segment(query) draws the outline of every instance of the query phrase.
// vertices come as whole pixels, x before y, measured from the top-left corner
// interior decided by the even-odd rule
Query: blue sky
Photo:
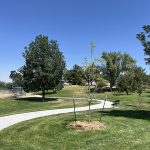
[[[150,4],[150,0],[0,0],[0,70],[0,80],[8,82],[10,81],[9,76],[11,70],[15,70],[19,68],[24,64],[24,60],[22,56],[24,49],[37,35],[42,34],[47,35],[50,39],[54,39],[58,41],[60,49],[64,54],[67,64],[67,68],[71,68],[75,64],[81,65],[85,57],[89,57],[90,51],[90,42],[92,41],[96,44],[95,57],[100,57],[103,51],[117,51],[126,52],[136,59],[138,64],[147,70],[148,74],[150,71],[149,66],[145,66],[143,49],[140,43],[136,38],[136,34],[142,31],[142,26],[150,23],[150,13],[149,8]]]

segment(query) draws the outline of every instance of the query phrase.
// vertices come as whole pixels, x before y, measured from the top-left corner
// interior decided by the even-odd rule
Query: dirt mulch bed
[[[105,123],[104,122],[94,121],[89,122],[85,121],[78,121],[74,122],[70,122],[67,126],[70,128],[80,130],[87,130],[85,131],[90,130],[99,130],[107,128],[106,127]]]

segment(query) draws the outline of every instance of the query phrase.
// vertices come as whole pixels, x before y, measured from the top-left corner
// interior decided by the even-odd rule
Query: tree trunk
[[[113,87],[110,83],[110,92],[112,92],[112,87]]]
[[[42,92],[42,100],[44,103],[45,99],[45,89],[43,89]]]
[[[126,89],[126,94],[129,95],[129,93]]]
[[[93,82],[91,81],[90,83],[92,87],[93,83]]]

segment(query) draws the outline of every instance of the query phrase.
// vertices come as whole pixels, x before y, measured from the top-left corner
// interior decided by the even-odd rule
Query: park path
[[[65,108],[63,109],[47,110],[32,112],[18,114],[6,116],[0,117],[0,130],[1,130],[15,124],[19,123],[23,121],[30,120],[36,118],[47,116],[61,114],[70,113],[74,111],[74,109],[72,108]],[[91,105],[91,110],[99,109],[103,107],[104,101],[105,100],[96,100],[100,103],[93,105]],[[89,107],[87,106],[83,106],[85,107],[80,107],[76,108],[76,112],[83,111],[87,111]],[[105,108],[113,108],[112,106],[112,102],[108,101],[106,101],[105,104]]]

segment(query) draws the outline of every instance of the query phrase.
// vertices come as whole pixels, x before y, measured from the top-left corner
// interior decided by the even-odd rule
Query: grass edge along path
[[[0,117],[0,130],[1,130],[17,123],[28,120],[41,117],[52,115],[68,113],[72,112],[75,110],[72,108],[65,108],[67,109],[63,109],[47,110],[43,111],[31,112],[19,114],[12,115],[8,116]],[[103,107],[104,100],[99,100],[99,104],[96,104],[91,106],[91,110],[99,109]],[[83,111],[87,111],[89,109],[88,106],[84,106],[86,107],[80,107],[76,108],[76,112]],[[106,101],[105,104],[105,108],[113,108],[112,103],[113,102]]]
[[[73,129],[67,128],[68,123],[73,120],[73,113],[68,114],[57,115],[40,118],[35,119],[20,123],[1,131],[1,138],[0,140],[1,150],[31,150],[61,150],[59,149],[68,150],[68,149],[75,150],[81,149],[84,150],[121,150],[140,150],[144,149],[145,150],[149,150],[150,144],[150,130],[149,121],[143,117],[143,119],[134,118],[133,114],[125,117],[120,114],[119,116],[113,116],[108,114],[104,115],[103,120],[106,124],[106,128],[104,130],[88,131],[78,131]],[[78,112],[78,120],[83,120],[87,119],[87,112]],[[98,120],[99,115],[96,109],[92,113],[92,120]],[[115,109],[111,111],[116,111]]]

